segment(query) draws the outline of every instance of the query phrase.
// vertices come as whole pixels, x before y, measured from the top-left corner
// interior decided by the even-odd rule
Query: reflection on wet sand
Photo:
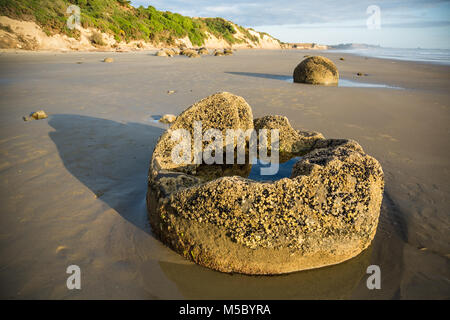
[[[173,281],[186,299],[345,299],[350,297],[364,277],[372,252],[372,246],[358,256],[341,264],[317,269],[276,276],[249,276],[238,274],[227,274],[218,272],[193,264],[179,264],[167,262],[160,262],[161,269],[168,278]]]

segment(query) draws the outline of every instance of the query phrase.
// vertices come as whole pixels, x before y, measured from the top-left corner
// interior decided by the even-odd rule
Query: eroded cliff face
[[[140,40],[125,42],[119,42],[111,35],[103,33],[93,28],[78,28],[80,36],[76,39],[63,34],[47,35],[38,24],[32,21],[21,21],[4,16],[0,16],[0,49],[27,50],[42,51],[94,51],[99,50],[104,51],[106,50],[115,51],[148,50],[166,47],[164,44],[157,44]],[[204,47],[212,49],[215,48],[222,48],[245,49],[249,48],[270,49],[281,49],[282,45],[278,40],[266,34],[260,33],[247,28],[247,30],[252,37],[252,40],[245,34],[241,32],[237,26],[233,24],[236,31],[233,37],[238,40],[235,44],[230,44],[225,40],[208,33],[208,38],[205,40]],[[175,46],[195,47],[187,37],[175,39]],[[93,34],[99,34],[102,39],[103,45],[97,45],[92,40]]]

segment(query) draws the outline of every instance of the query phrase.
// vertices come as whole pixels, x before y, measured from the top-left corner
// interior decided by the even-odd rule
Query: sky
[[[132,0],[132,5],[137,6],[141,5],[145,7],[151,5],[159,10],[176,12],[184,15],[196,17],[222,17],[243,26],[266,32],[285,42],[301,42],[325,44],[331,45],[342,43],[363,43],[398,48],[433,48],[450,49],[450,0],[352,0],[348,1],[326,0],[231,0],[224,1],[211,0]]]

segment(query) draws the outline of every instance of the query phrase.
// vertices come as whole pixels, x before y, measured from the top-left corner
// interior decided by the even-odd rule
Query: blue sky
[[[288,42],[314,42],[323,44],[354,43],[363,43],[402,48],[441,48],[450,49],[450,0],[353,0],[349,1],[317,0],[232,0],[225,1],[205,0],[133,0],[132,5],[137,6],[142,5],[146,8],[149,4],[160,10],[176,12],[189,16],[212,17],[223,17],[246,27],[252,27],[259,31],[265,31],[283,41]],[[380,29],[368,29],[366,22],[371,15],[365,12],[370,5],[377,5],[380,9]]]

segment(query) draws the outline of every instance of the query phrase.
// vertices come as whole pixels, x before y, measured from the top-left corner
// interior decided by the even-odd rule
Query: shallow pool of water
[[[390,86],[385,84],[381,84],[369,83],[358,81],[340,78],[339,80],[338,87],[349,87],[370,88],[382,88],[397,89],[401,89],[403,88],[392,86]],[[289,76],[290,77],[286,76],[287,77],[283,80],[290,83],[294,83],[293,78]]]
[[[291,157],[287,156],[283,156],[278,162],[276,166],[267,161],[260,159],[254,159],[252,164],[248,163],[244,164],[213,164],[209,165],[205,164],[200,165],[197,169],[196,174],[207,181],[216,179],[225,176],[239,176],[257,181],[274,181],[290,177],[294,164],[302,157],[293,155]]]
[[[256,159],[257,163],[253,164],[249,173],[248,178],[253,180],[260,181],[274,181],[279,180],[284,178],[288,178],[291,176],[293,165],[303,157],[297,156],[299,157],[294,157],[284,162],[278,164],[278,169],[275,174],[271,174],[267,175],[263,174],[261,168],[268,168],[272,165],[270,162],[266,162],[260,159]]]
[[[390,86],[385,84],[380,84],[368,83],[357,81],[345,79],[339,79],[338,87],[352,87],[371,88],[383,88],[398,89],[402,89],[399,87]]]

